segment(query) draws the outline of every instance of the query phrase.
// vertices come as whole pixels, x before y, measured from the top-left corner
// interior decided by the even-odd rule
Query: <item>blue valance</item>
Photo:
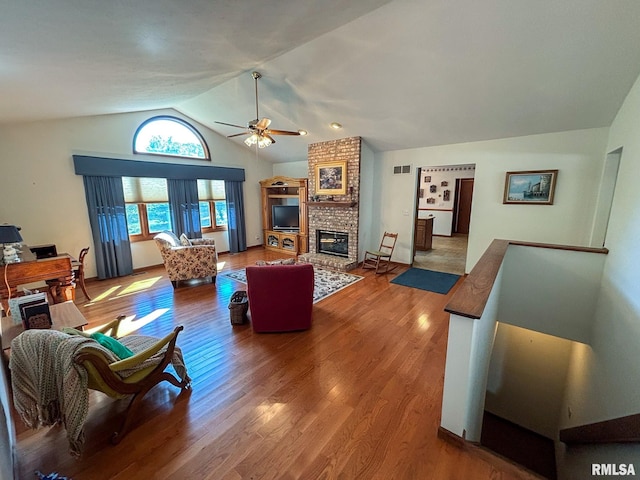
[[[245,181],[245,171],[241,168],[177,164],[119,159],[77,155],[73,155],[74,166],[76,175],[90,176],[135,177],[179,179],[199,179],[220,180],[241,182]]]

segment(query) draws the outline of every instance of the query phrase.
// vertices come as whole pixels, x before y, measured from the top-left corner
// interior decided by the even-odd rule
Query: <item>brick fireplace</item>
[[[308,203],[309,231],[309,253],[300,256],[299,260],[340,270],[346,271],[356,268],[358,259],[359,200],[360,182],[360,166],[361,140],[359,136],[344,139],[310,144],[308,150],[308,172],[310,201]],[[335,162],[344,160],[348,166],[344,180],[346,184],[346,195],[336,195],[331,198],[321,197],[316,201],[312,200],[316,194],[316,165],[323,162]],[[342,244],[346,243],[346,251],[339,253],[322,251],[317,247],[322,237],[318,235],[320,231],[331,232],[339,232]]]

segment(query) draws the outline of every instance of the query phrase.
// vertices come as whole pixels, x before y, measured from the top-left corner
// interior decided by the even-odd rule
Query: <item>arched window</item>
[[[179,118],[170,116],[156,116],[147,120],[140,125],[135,133],[133,141],[133,152],[139,154],[149,154],[200,159],[210,160],[209,150],[203,137],[195,128],[185,121]]]

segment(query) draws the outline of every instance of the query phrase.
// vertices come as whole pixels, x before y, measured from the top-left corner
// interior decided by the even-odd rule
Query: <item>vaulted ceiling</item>
[[[239,130],[216,124],[215,120],[243,125],[255,117],[253,69],[259,71],[260,115],[271,118],[274,129],[310,131],[307,137],[276,137],[277,143],[259,152],[262,159],[276,162],[304,160],[308,143],[360,135],[376,152],[587,128],[609,126],[629,90],[640,73],[640,3],[636,0],[302,0],[295,2],[271,0],[138,0],[131,2],[92,0],[5,1],[0,7],[0,124],[172,107],[225,136]],[[341,122],[343,130],[331,130],[329,122]],[[241,144],[243,136],[228,140]]]

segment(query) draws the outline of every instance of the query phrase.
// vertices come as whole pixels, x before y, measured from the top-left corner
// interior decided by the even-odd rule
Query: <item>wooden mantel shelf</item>
[[[308,202],[307,206],[310,207],[318,206],[325,207],[353,207],[357,205],[358,201],[318,201],[316,202]]]

